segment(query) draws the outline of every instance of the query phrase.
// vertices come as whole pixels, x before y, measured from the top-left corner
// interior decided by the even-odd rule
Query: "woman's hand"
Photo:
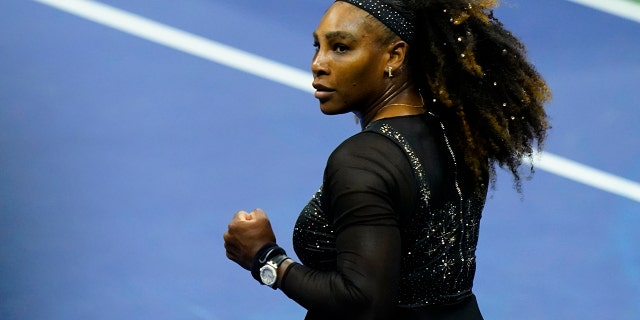
[[[256,209],[250,213],[244,211],[240,211],[235,214],[228,227],[228,231],[223,235],[226,255],[229,259],[237,263],[245,269],[250,270],[253,258],[258,251],[266,244],[270,242],[277,242],[269,220],[265,212],[261,209]]]

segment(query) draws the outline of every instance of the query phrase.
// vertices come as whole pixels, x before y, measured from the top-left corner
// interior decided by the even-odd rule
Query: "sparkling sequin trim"
[[[419,183],[419,192],[422,203],[427,204],[430,196],[430,192],[425,181],[426,177],[425,172],[419,159],[411,147],[406,141],[403,136],[387,124],[383,124],[377,128],[373,127],[367,129],[375,129],[389,138],[402,148],[405,153],[408,157],[417,180]]]

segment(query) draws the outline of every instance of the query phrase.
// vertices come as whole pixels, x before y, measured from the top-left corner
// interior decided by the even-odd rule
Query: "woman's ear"
[[[387,65],[391,67],[395,70],[399,69],[405,62],[407,56],[408,44],[404,41],[400,40],[389,45],[388,48],[389,59]]]

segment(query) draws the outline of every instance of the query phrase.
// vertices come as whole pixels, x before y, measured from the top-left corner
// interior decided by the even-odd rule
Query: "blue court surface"
[[[310,0],[248,1],[187,0],[177,1],[105,0],[99,3],[73,0],[2,0],[0,8],[0,319],[279,319],[302,319],[304,310],[279,292],[258,285],[245,270],[225,258],[222,235],[235,211],[262,207],[268,212],[281,245],[292,255],[291,230],[299,212],[319,186],[327,156],[341,141],[359,130],[351,115],[323,116],[311,92],[309,66],[313,51],[311,34],[330,1]],[[548,109],[554,127],[533,179],[525,183],[522,197],[512,189],[510,177],[502,172],[489,198],[482,222],[475,289],[485,319],[640,319],[640,22],[565,0],[505,0],[495,14],[528,46],[530,57],[555,91]]]

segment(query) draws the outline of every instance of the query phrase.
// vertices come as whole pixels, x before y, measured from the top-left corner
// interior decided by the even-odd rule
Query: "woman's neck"
[[[425,112],[424,106],[424,102],[419,92],[411,85],[407,82],[405,82],[399,88],[394,89],[393,87],[388,90],[389,93],[384,95],[385,98],[380,99],[380,102],[376,103],[363,114],[361,115],[356,114],[360,121],[363,128],[370,123],[379,119],[411,115],[421,114]]]
[[[368,123],[378,120],[386,118],[415,115],[426,113],[422,104],[415,105],[399,103],[393,103],[384,106],[380,108],[376,114]]]

